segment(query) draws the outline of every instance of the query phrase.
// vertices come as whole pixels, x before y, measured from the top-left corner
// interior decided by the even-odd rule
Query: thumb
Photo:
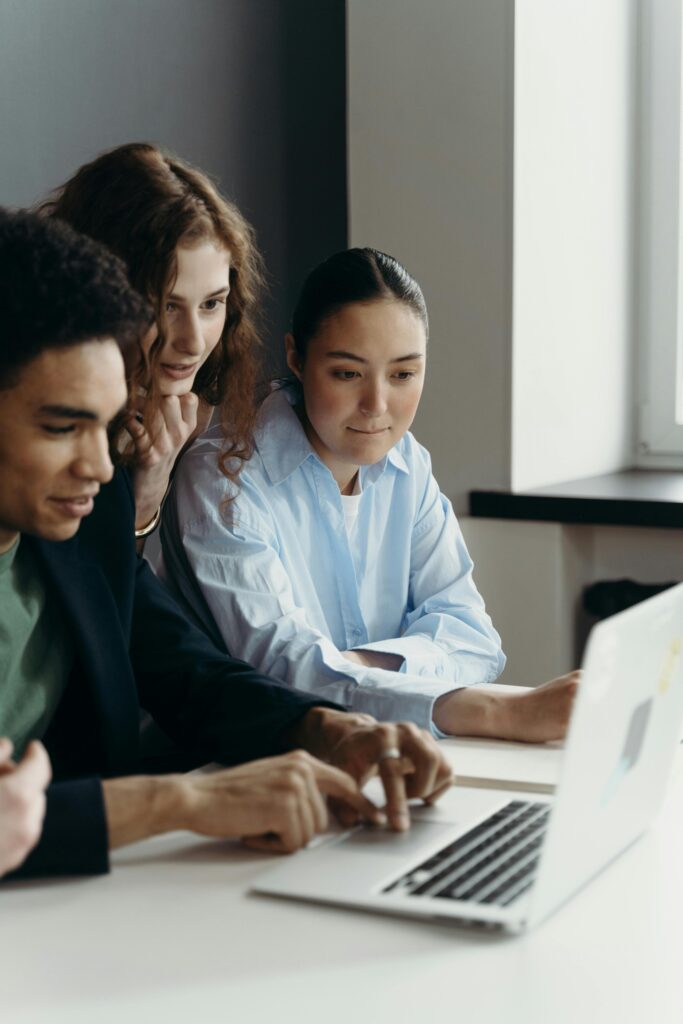
[[[335,802],[340,801],[364,819],[379,824],[384,824],[384,816],[379,808],[364,796],[354,779],[347,772],[319,761],[314,768],[317,785],[320,791],[324,794],[335,798]]]

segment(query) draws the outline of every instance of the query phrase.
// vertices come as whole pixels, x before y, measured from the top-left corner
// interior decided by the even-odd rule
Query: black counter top
[[[656,471],[633,469],[605,475],[573,480],[550,486],[521,492],[477,490],[470,492],[470,515],[477,517],[549,521],[556,522],[663,528],[683,528],[683,471]]]

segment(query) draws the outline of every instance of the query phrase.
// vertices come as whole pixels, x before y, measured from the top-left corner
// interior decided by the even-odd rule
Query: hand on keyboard
[[[408,799],[416,798],[433,801],[453,784],[453,773],[442,750],[430,734],[411,723],[377,723],[367,716],[346,715],[347,729],[340,740],[327,756],[333,765],[347,771],[361,786],[373,776],[379,773],[386,797],[386,813],[391,828],[401,831],[410,827]],[[349,808],[333,808],[342,823],[346,825],[354,824],[358,818]]]

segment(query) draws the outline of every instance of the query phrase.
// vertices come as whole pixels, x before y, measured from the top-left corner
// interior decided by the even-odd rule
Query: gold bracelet
[[[144,526],[134,531],[136,539],[147,537],[158,527],[161,517],[161,504],[156,510],[151,520]]]

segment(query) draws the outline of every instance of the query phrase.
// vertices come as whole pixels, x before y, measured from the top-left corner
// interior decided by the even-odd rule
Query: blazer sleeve
[[[96,776],[72,781],[55,783],[49,786],[46,793],[46,811],[41,836],[37,844],[19,868],[5,876],[6,880],[55,875],[94,875],[109,872],[108,837],[101,782]]]
[[[143,559],[138,563],[130,649],[131,659],[142,705],[176,743],[202,759],[234,764],[282,752],[281,734],[314,706],[340,707],[334,703],[295,692],[221,650],[197,627],[188,620]]]
[[[93,516],[82,525],[79,537],[89,558],[94,559],[105,576],[120,609],[120,624],[127,647],[140,703],[162,729],[187,755],[190,762],[199,763],[215,760],[233,764],[281,752],[281,734],[312,707],[327,702],[292,693],[248,665],[231,657],[198,627],[191,623],[145,560],[137,557],[134,548],[134,503],[132,487],[126,470],[119,469],[97,498],[96,523]]]

